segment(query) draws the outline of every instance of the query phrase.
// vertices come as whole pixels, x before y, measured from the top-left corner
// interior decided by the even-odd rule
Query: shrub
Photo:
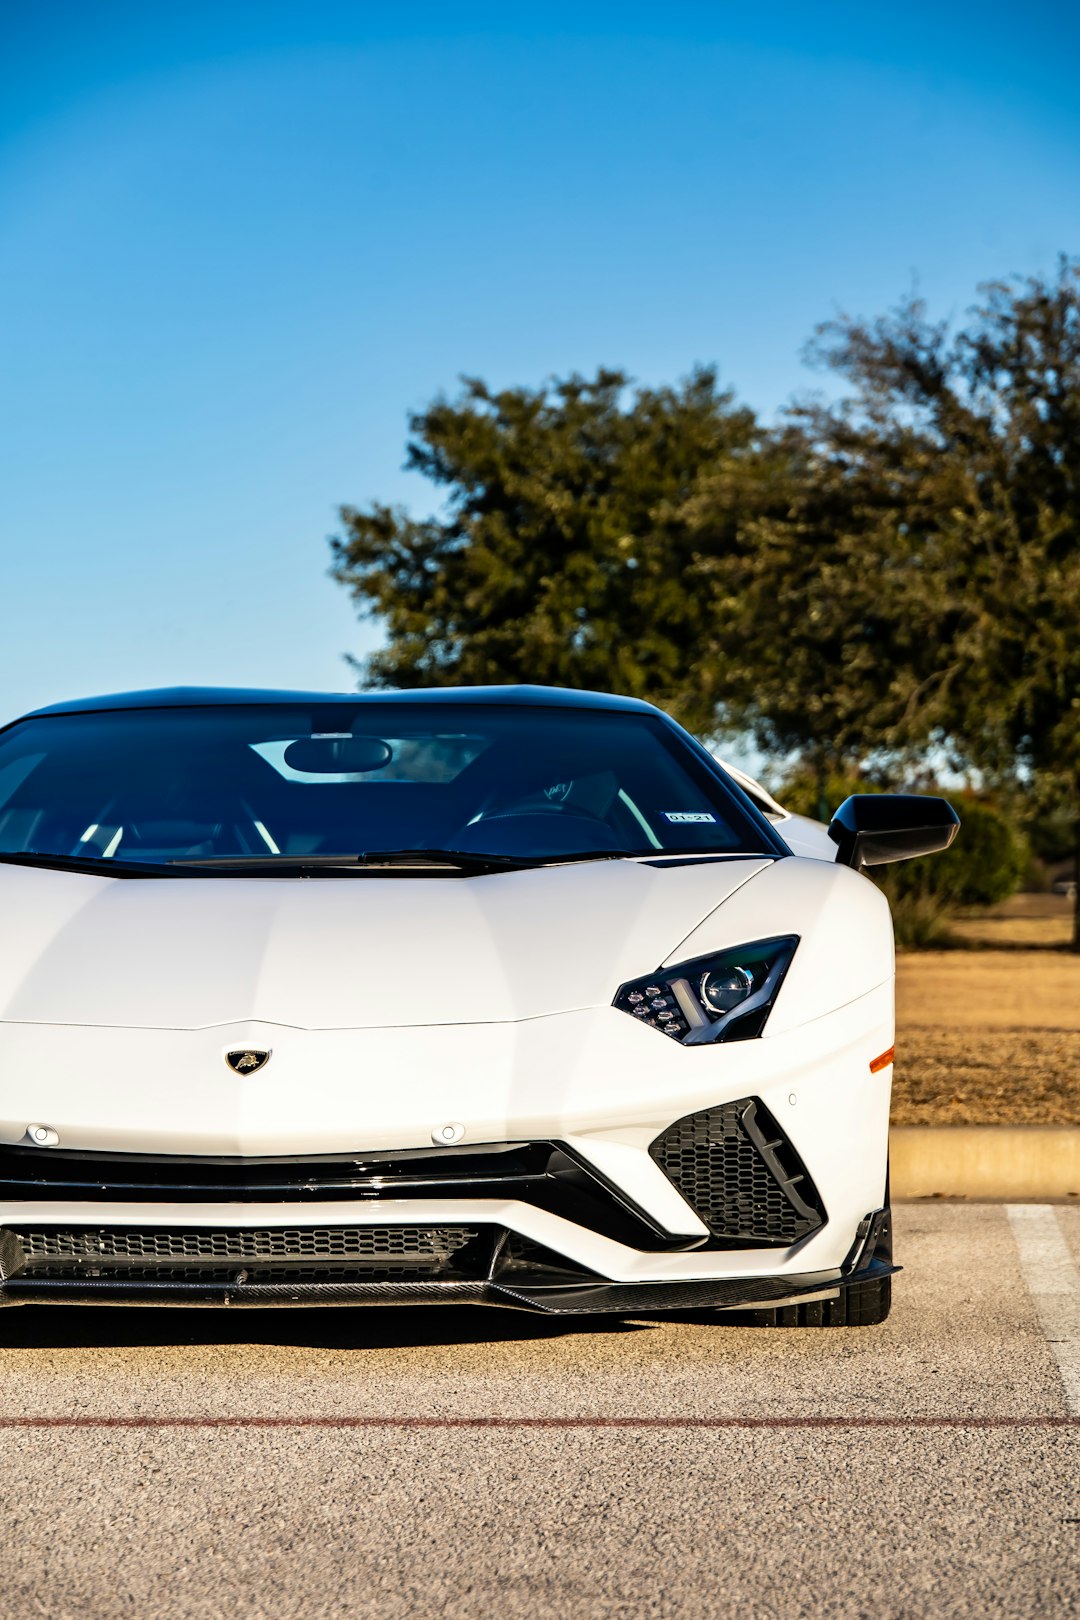
[[[899,864],[883,874],[882,885],[895,901],[911,896],[932,896],[953,907],[995,905],[1018,889],[1028,865],[1028,841],[1000,810],[967,794],[953,800],[962,823],[952,848],[941,854]]]
[[[949,905],[938,895],[927,893],[910,893],[903,895],[889,895],[896,945],[902,949],[918,950],[946,946],[954,942],[949,927]]]

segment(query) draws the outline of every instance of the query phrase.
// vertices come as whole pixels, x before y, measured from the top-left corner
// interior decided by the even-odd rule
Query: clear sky
[[[1075,4],[805,4],[374,4],[359,0],[219,1],[11,0],[0,8],[0,606],[0,719],[62,696],[183,682],[346,688],[352,679],[340,656],[373,642],[326,571],[336,504],[389,498],[429,507],[428,486],[401,471],[407,416],[468,371],[502,385],[614,364],[649,382],[680,377],[698,360],[715,361],[743,399],[770,417],[793,392],[816,384],[798,358],[813,325],[838,310],[874,314],[918,282],[936,314],[963,314],[980,279],[1051,267],[1058,251],[1080,252],[1080,11]]]

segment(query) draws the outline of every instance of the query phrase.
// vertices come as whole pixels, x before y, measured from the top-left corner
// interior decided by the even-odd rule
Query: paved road
[[[1080,1210],[926,1204],[898,1211],[901,1277],[890,1322],[874,1330],[790,1331],[715,1326],[704,1317],[569,1326],[501,1312],[6,1311],[0,1315],[0,1463],[5,1518],[0,1536],[0,1611],[6,1619],[298,1617],[624,1617],[1057,1616],[1080,1609]]]

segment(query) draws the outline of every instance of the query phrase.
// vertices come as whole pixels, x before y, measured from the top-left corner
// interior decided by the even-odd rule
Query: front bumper
[[[144,1228],[0,1228],[0,1305],[36,1304],[232,1306],[489,1305],[554,1315],[603,1313],[633,1315],[672,1310],[748,1310],[835,1299],[843,1289],[893,1272],[889,1212],[886,1207],[865,1216],[845,1264],[836,1271],[784,1275],[617,1282],[568,1265],[560,1257],[503,1228],[379,1228],[381,1235],[408,1233],[413,1243],[407,1264],[392,1264],[402,1256],[366,1256],[367,1277],[355,1262],[325,1260],[308,1268],[318,1280],[302,1280],[303,1262],[286,1254],[279,1264],[256,1251],[248,1269],[226,1255],[214,1263],[182,1257],[180,1241],[188,1233],[164,1226],[150,1229],[159,1251],[149,1265],[132,1261],[132,1234],[145,1237]],[[124,1261],[118,1265],[104,1238],[126,1235]],[[233,1237],[265,1237],[255,1229],[234,1230]],[[198,1228],[208,1249],[219,1234]],[[162,1240],[172,1243],[174,1254],[160,1257]],[[455,1251],[452,1239],[455,1233],[463,1239]],[[51,1249],[51,1264],[39,1258]]]
[[[889,1074],[871,1075],[868,1061],[893,1041],[891,985],[786,1034],[690,1052],[609,1008],[554,1016],[522,1025],[329,1032],[240,1029],[183,1032],[0,1028],[0,1071],[26,1075],[21,1087],[5,1086],[0,1121],[0,1297],[4,1301],[278,1304],[480,1302],[559,1312],[751,1307],[843,1288],[864,1264],[892,1264],[882,1249],[856,1263],[867,1213],[885,1207]],[[221,1043],[274,1046],[274,1063],[253,1081],[222,1074]],[[417,1266],[416,1233],[467,1227],[473,1237]],[[328,1268],[304,1248],[318,1232],[358,1234]],[[433,1126],[456,1117],[466,1132],[460,1147],[432,1149]],[[388,1263],[370,1248],[376,1231],[414,1235]],[[36,1118],[59,1131],[60,1148],[29,1147],[26,1122]],[[204,1238],[218,1247],[221,1266],[190,1266]]]

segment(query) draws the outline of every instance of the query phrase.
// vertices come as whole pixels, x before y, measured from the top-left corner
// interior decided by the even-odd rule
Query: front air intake
[[[749,1097],[686,1116],[669,1126],[650,1146],[650,1154],[718,1241],[735,1245],[790,1245],[824,1224],[825,1213],[815,1186],[795,1150],[769,1111],[760,1101]]]
[[[77,1227],[42,1226],[8,1229],[23,1254],[18,1279],[76,1280],[92,1279],[212,1282],[235,1280],[239,1274],[253,1281],[339,1281],[398,1277],[421,1278],[455,1273],[457,1257],[481,1236],[478,1228],[401,1226],[259,1228]]]

